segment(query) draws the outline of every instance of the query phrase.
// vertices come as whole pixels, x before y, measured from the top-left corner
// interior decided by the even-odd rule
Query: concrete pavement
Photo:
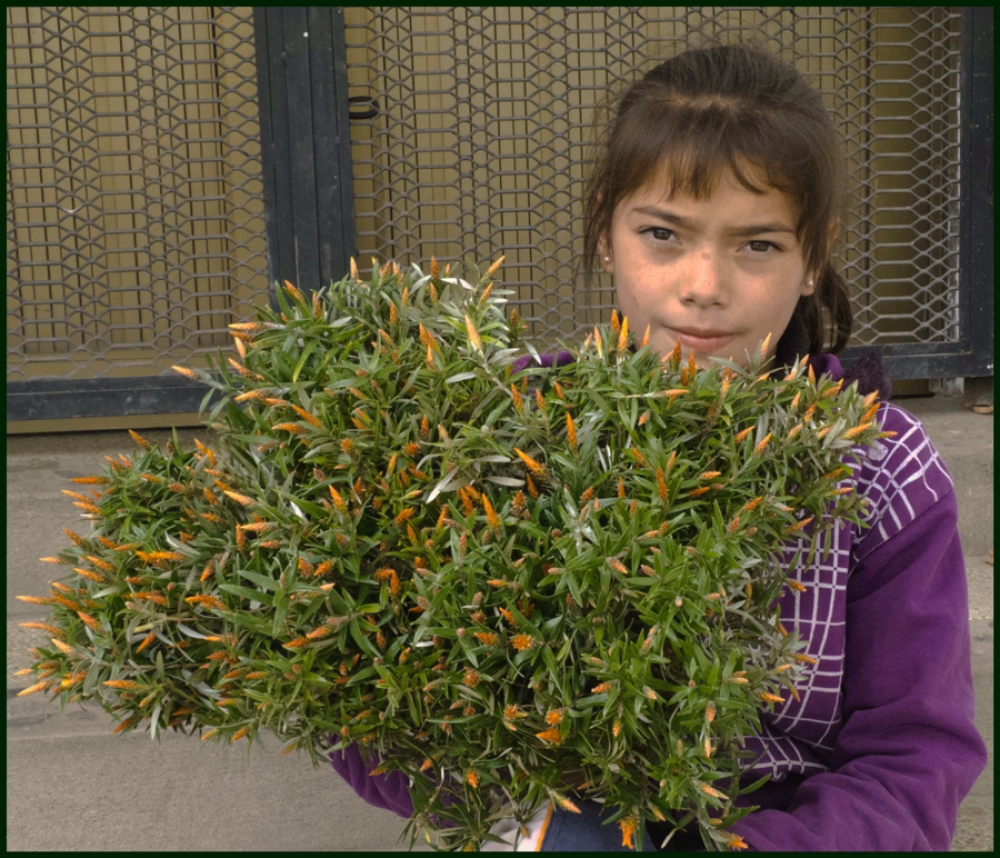
[[[18,699],[13,695],[30,682],[12,674],[26,665],[26,649],[41,638],[40,633],[19,628],[18,622],[44,619],[45,609],[15,600],[16,594],[44,595],[57,570],[37,560],[67,544],[62,526],[85,533],[89,525],[59,490],[71,487],[68,478],[99,473],[105,456],[135,448],[126,431],[8,437],[7,451],[7,821],[7,850],[127,850],[139,843],[150,850],[401,850],[405,820],[366,805],[328,767],[312,768],[306,755],[280,756],[280,743],[271,735],[248,750],[246,743],[222,746],[166,732],[158,744],[142,733],[111,736],[112,721],[98,706],[49,707],[39,695]],[[966,411],[959,397],[938,396],[898,401],[923,421],[955,479],[959,498],[960,528],[967,561],[978,726],[990,750],[991,762],[962,806],[953,851],[993,850],[993,825],[993,567],[983,560],[993,545],[993,417]],[[178,430],[185,448],[193,446],[194,436],[209,444],[215,439],[209,430]],[[164,444],[169,430],[142,430],[143,436]]]

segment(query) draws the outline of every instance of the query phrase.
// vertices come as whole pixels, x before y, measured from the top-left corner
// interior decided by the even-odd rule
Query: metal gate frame
[[[888,344],[876,347],[885,358],[891,377],[897,380],[944,378],[988,378],[993,376],[993,45],[993,7],[967,7],[962,10],[961,63],[960,71],[962,144],[961,157],[959,247],[959,337],[955,342]],[[270,280],[290,278],[304,291],[315,289],[318,262],[310,244],[310,259],[290,264],[293,240],[286,233],[272,245],[270,230],[267,248],[275,257]],[[269,206],[268,223],[275,221],[296,234],[313,235],[316,229],[309,208],[300,214],[289,199],[277,196],[273,213]],[[273,171],[307,169],[305,160],[297,163],[295,153],[272,144],[265,151],[266,176],[271,176]],[[345,255],[339,271],[346,271],[347,256],[355,256],[354,213],[352,196],[345,191],[340,196],[343,208],[338,221],[350,225],[350,239],[344,243],[353,250]],[[334,53],[337,75],[346,75],[346,50],[343,29],[343,8],[335,9],[338,28]],[[849,365],[873,347],[849,346],[840,355],[843,364]],[[350,140],[346,123],[330,130],[341,140]],[[275,9],[255,13],[287,16],[305,10]],[[339,123],[344,123],[347,107],[343,99],[337,101]],[[350,182],[349,146],[344,171]],[[314,179],[308,172],[299,183],[306,186]],[[323,274],[317,282],[327,283],[330,277]],[[370,118],[371,113],[350,118]],[[294,84],[289,80],[288,91],[292,93]],[[272,64],[270,74],[280,73]],[[346,79],[341,84],[346,95]],[[262,110],[262,130],[266,113]],[[267,156],[275,160],[269,167]]]
[[[288,278],[307,294],[345,273],[349,257],[357,256],[350,143],[350,118],[371,118],[371,111],[352,117],[348,106],[344,7],[254,7],[270,302],[275,307],[274,282]],[[992,7],[967,7],[962,9],[961,86],[961,129],[959,335],[957,342],[878,345],[896,380],[943,378],[989,379],[993,376],[993,13]],[[197,411],[209,387],[174,375],[99,379],[43,378],[7,383],[7,417],[8,421],[125,416]],[[847,366],[868,348],[847,347],[840,356]]]

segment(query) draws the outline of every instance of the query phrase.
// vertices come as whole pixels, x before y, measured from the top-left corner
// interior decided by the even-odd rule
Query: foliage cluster
[[[405,772],[416,811],[410,828],[444,849],[475,848],[503,814],[524,820],[547,798],[572,811],[575,797],[603,798],[629,843],[649,819],[666,819],[674,809],[699,820],[711,849],[743,845],[725,829],[749,810],[735,808],[743,738],[759,727],[760,707],[781,705],[812,662],[781,624],[774,602],[791,581],[778,549],[798,539],[811,556],[837,521],[859,519],[864,502],[850,490],[844,454],[879,437],[874,399],[808,372],[805,358],[784,379],[725,360],[703,369],[651,352],[647,336],[632,353],[627,322],[596,328],[568,365],[511,371],[521,350],[536,354],[488,272],[470,266],[464,278],[387,264],[363,282],[356,272],[309,299],[289,284],[276,292],[282,312],[260,308],[257,321],[232,325],[240,360],[219,358],[210,371],[176,368],[222,392],[206,420],[219,434],[217,449],[183,450],[176,432],[164,451],[132,433],[141,449],[80,482],[98,487],[74,498],[93,527],[51,560],[74,570],[45,597],[22,597],[51,607],[47,644],[33,649],[36,684],[22,693],[45,691],[67,702],[95,700],[121,721],[115,731],[199,730],[203,739],[252,741],[268,729],[320,762],[330,750],[358,742],[377,770]],[[728,795],[712,785],[730,777]]]

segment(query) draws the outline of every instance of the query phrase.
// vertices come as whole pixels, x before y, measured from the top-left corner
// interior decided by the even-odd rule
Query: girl
[[[853,321],[846,284],[830,260],[845,200],[846,167],[840,141],[818,94],[792,69],[761,49],[738,44],[686,51],[654,68],[625,92],[604,136],[587,196],[583,266],[587,280],[596,260],[613,276],[618,302],[634,333],[649,331],[654,350],[666,355],[677,342],[703,366],[715,355],[744,362],[770,333],[769,364],[780,378],[797,357],[809,353],[815,374],[858,381],[863,394],[881,388],[883,430],[897,433],[877,446],[845,482],[868,498],[868,530],[845,523],[836,530],[827,561],[791,568],[805,592],[789,589],[779,602],[785,628],[798,630],[813,661],[797,696],[761,713],[761,731],[746,742],[757,757],[744,764],[746,784],[769,772],[769,783],[736,804],[761,806],[732,827],[731,847],[759,850],[947,850],[953,837],[960,803],[986,765],[987,751],[975,725],[965,568],[957,531],[957,501],[948,471],[916,418],[886,400],[890,390],[877,360],[862,361],[847,375],[835,356],[848,342]],[[602,825],[600,805],[590,801],[579,815],[544,807],[514,848],[553,851],[588,849],[625,851],[617,826]],[[402,773],[369,777],[356,746],[331,755],[333,765],[365,800],[408,817],[413,812]],[[674,826],[655,822],[647,827],[646,850],[658,849]],[[694,830],[673,835],[665,848],[696,848],[702,842]],[[515,825],[505,824],[494,831],[514,846]],[[542,358],[545,365],[573,360],[569,352]],[[788,546],[789,566],[799,544]]]

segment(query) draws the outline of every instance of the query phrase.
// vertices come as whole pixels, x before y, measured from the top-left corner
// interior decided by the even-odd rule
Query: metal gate
[[[226,325],[252,316],[254,306],[267,302],[267,272],[253,22],[250,9],[168,7],[164,8],[9,7],[7,13],[8,420],[93,417],[197,411],[205,389],[169,370],[172,364],[204,363],[204,354],[232,346]]]
[[[204,353],[229,346],[226,324],[251,317],[253,306],[268,301],[268,283],[284,276],[308,290],[344,273],[346,258],[410,261],[508,258],[501,273],[537,344],[578,338],[615,305],[609,278],[586,294],[571,275],[581,244],[581,199],[594,103],[658,61],[672,43],[696,44],[699,36],[761,35],[822,92],[849,146],[855,217],[845,225],[837,258],[854,292],[856,333],[843,359],[872,344],[887,354],[895,379],[992,376],[992,9],[943,7],[709,8],[295,7],[278,9],[25,9],[8,11],[8,419],[196,410],[205,389],[170,372],[169,364],[203,365]]]
[[[659,62],[674,42],[697,46],[699,37],[760,36],[818,88],[847,142],[855,215],[844,227],[837,261],[854,290],[855,334],[843,358],[850,362],[860,347],[876,345],[888,356],[895,379],[992,375],[992,11],[984,9],[835,7],[819,8],[447,8],[346,8],[347,78],[356,99],[367,97],[380,109],[371,120],[352,123],[354,202],[361,259],[493,259],[504,252],[503,285],[519,291],[515,303],[537,343],[579,339],[595,321],[606,321],[615,302],[611,278],[603,274],[588,294],[573,280],[572,264],[582,249],[582,203],[591,116],[596,100]]]

